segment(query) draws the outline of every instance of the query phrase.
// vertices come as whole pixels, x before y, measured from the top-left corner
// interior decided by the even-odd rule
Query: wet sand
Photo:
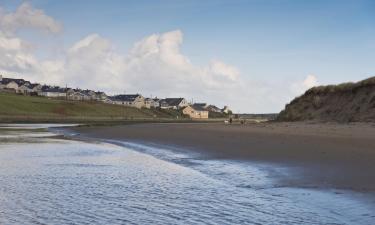
[[[200,153],[206,159],[228,159],[270,163],[274,166],[269,176],[279,180],[279,186],[344,189],[375,192],[375,124],[335,124],[291,123],[264,123],[262,124],[231,125],[219,124],[139,124],[116,126],[84,127],[70,128],[84,136],[98,138],[120,140],[173,146]],[[286,173],[284,168],[288,168],[290,172]]]

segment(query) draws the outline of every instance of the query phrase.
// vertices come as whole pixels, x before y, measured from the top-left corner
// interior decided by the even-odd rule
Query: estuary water
[[[327,190],[280,187],[270,178],[266,168],[272,165],[250,163],[237,161],[205,160],[192,154],[173,149],[141,144],[113,141],[85,141],[47,129],[51,125],[27,126],[17,125],[17,129],[9,125],[0,129],[0,224],[375,224],[375,199],[370,193],[358,193],[341,190]]]

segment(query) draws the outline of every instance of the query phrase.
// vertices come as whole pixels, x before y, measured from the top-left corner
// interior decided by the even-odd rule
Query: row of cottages
[[[104,92],[96,92],[91,90],[87,90],[75,89],[68,88],[66,92],[66,97],[68,100],[79,101],[99,101],[106,102],[108,97]]]
[[[4,92],[8,92],[24,94],[36,94],[40,91],[41,87],[41,85],[39,84],[34,84],[29,82],[22,79],[4,78],[0,74],[0,91]]]
[[[97,92],[90,90],[86,90],[67,88],[62,88],[58,86],[52,86],[44,85],[35,93],[40,96],[51,98],[58,98],[76,101],[105,101],[107,97],[105,93],[103,92]]]
[[[126,94],[122,95],[117,95],[109,97],[109,103],[127,106],[139,108],[152,108],[173,109],[181,109],[189,105],[185,98],[168,98],[164,99],[152,98],[145,98],[141,95],[139,94],[130,94],[124,95]]]
[[[6,92],[17,93],[27,95],[36,95],[51,98],[62,98],[70,100],[81,101],[93,101],[91,100],[100,101],[106,101],[107,95],[103,92],[97,92],[90,90],[86,90],[67,88],[62,88],[58,86],[41,85],[36,83],[32,83],[28,81],[22,79],[4,78],[0,74],[0,92]]]

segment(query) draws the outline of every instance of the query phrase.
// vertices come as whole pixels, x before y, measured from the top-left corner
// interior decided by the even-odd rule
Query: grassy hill
[[[83,102],[51,99],[40,97],[25,96],[6,93],[0,93],[0,122],[65,122],[106,121],[140,120],[167,120],[176,119],[176,117],[182,118],[179,112],[172,110],[140,109],[115,105],[106,104],[98,102]]]
[[[349,122],[375,122],[375,77],[374,77],[355,83],[345,83],[337,85],[320,86],[311,88],[303,95],[293,100],[278,116],[277,120],[282,121],[303,121],[307,120],[324,121]]]

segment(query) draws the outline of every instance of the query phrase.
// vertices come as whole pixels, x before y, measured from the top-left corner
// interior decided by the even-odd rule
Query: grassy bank
[[[167,121],[171,120],[175,121],[177,117],[181,120],[188,120],[185,118],[181,118],[181,115],[177,111],[171,110],[141,109],[130,107],[126,107],[118,105],[113,105],[96,102],[83,102],[52,99],[41,97],[24,96],[6,93],[0,93],[0,122],[104,122],[127,121]]]

